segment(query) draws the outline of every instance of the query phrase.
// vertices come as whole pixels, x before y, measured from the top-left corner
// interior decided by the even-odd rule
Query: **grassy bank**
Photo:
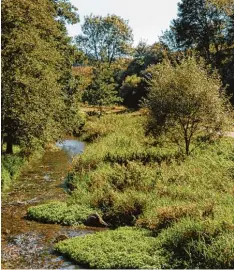
[[[3,193],[8,191],[14,182],[19,176],[24,168],[32,161],[36,159],[40,158],[44,150],[41,148],[38,149],[29,155],[26,156],[22,151],[22,150],[19,146],[15,145],[13,147],[13,154],[5,154],[5,146],[4,144],[3,151],[3,152],[1,156],[1,189]]]
[[[20,173],[22,168],[26,161],[22,156],[20,152],[20,148],[18,146],[14,146],[14,154],[10,155],[11,154],[3,154],[1,157],[1,183],[2,191],[4,192],[9,189],[13,181],[18,177]]]
[[[54,214],[59,206],[55,203],[49,206],[45,205],[29,208],[29,214],[31,218],[48,222],[63,223],[69,213],[69,224],[82,223],[92,213],[98,212],[111,229],[123,226],[132,226],[103,232],[81,238],[76,238],[59,243],[56,248],[84,265],[94,268],[220,268],[234,268],[234,244],[233,240],[234,222],[233,182],[234,178],[234,148],[233,139],[224,139],[211,143],[203,143],[199,140],[193,153],[188,157],[184,157],[175,146],[164,140],[156,141],[151,137],[144,134],[145,115],[132,114],[107,115],[99,119],[93,116],[87,122],[81,139],[88,142],[84,154],[75,158],[68,179],[74,190],[57,219]]]

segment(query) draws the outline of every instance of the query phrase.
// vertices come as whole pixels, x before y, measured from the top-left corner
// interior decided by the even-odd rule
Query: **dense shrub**
[[[109,269],[116,269],[114,268],[123,269],[148,268],[163,268],[166,260],[161,254],[161,250],[154,251],[152,248],[155,242],[155,240],[148,231],[129,228],[125,227],[117,230],[101,232],[91,235],[87,235],[84,237],[78,237],[61,242],[56,245],[56,250],[68,256],[81,264],[90,268]]]
[[[220,224],[214,225],[208,222],[197,221],[187,218],[185,218],[170,228],[161,232],[157,237],[153,237],[149,231],[126,227],[111,231],[106,231],[62,241],[55,246],[56,250],[70,257],[82,265],[92,268],[115,268],[119,269],[138,268],[172,268],[176,269],[181,268],[233,268],[234,264],[234,252],[233,230],[228,230],[224,225]]]
[[[94,212],[92,209],[82,206],[73,205],[69,206],[66,203],[62,202],[52,202],[50,203],[36,206],[28,208],[28,218],[32,218],[39,221],[53,223],[58,223],[66,225],[74,225],[81,224],[86,220],[88,216]]]
[[[192,219],[186,218],[177,223],[172,227],[166,230],[164,230],[158,235],[157,239],[159,248],[162,248],[170,254],[170,258],[169,265],[173,268],[233,268],[234,264],[234,255],[233,257],[234,246],[233,235],[234,237],[233,229],[229,229],[225,222],[218,223],[214,223],[210,220],[204,221],[197,221]]]

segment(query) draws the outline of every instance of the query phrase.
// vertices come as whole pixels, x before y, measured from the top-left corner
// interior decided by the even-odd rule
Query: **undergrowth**
[[[11,155],[9,154],[5,154],[3,153],[1,157],[1,183],[2,191],[4,192],[9,189],[13,181],[18,177],[25,162],[25,159],[20,155],[20,151],[19,147],[15,146],[14,147],[14,153],[16,153]]]

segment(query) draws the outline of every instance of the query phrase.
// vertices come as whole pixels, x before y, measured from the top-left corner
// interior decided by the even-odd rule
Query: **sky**
[[[121,17],[126,20],[128,20],[129,26],[133,29],[134,41],[134,45],[138,44],[140,40],[145,40],[148,44],[152,44],[157,41],[162,32],[169,28],[170,23],[172,19],[176,18],[177,12],[177,6],[178,0],[70,0],[71,3],[78,8],[78,13],[80,17],[80,23],[75,25],[68,25],[67,27],[69,36],[75,36],[82,33],[81,30],[81,26],[84,21],[84,16],[90,15],[90,14],[106,16],[108,14],[114,14]]]

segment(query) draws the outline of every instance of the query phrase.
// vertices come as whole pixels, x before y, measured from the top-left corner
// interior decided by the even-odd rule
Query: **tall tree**
[[[201,52],[202,56],[210,62],[211,62],[211,56],[212,52],[218,53],[225,45],[227,40],[229,36],[230,26],[230,19],[225,13],[218,9],[213,5],[208,3],[204,0],[184,0],[178,4],[178,18],[173,20],[170,29],[170,31],[165,34],[166,43],[169,43],[169,45],[173,45],[177,48],[183,49],[190,48],[195,48]]]
[[[115,15],[109,15],[105,17],[99,16],[90,15],[90,16],[85,17],[85,21],[82,27],[83,34],[76,37],[76,43],[79,49],[83,51],[87,55],[91,61],[96,61],[107,62],[110,64],[116,59],[124,56],[128,54],[133,40],[132,31],[127,22],[121,18]]]
[[[204,0],[182,0],[178,5],[178,17],[171,22],[170,30],[165,32],[162,41],[168,45],[173,50],[180,50],[184,51],[191,49],[195,51],[200,55],[205,58],[206,62],[219,70],[223,80],[224,84],[228,83],[230,84],[233,77],[234,67],[234,17],[233,12],[230,14],[219,8],[210,1]]]
[[[57,5],[68,1],[30,0],[15,1],[11,0],[2,0],[2,10],[2,141],[7,141],[7,153],[11,153],[13,143],[19,143],[29,148],[38,144],[41,144],[56,137],[62,129],[61,119],[62,113],[66,108],[64,101],[65,94],[63,90],[65,85],[63,79],[64,73],[62,68],[64,64],[64,58],[69,48],[68,41],[60,42],[66,39],[65,33],[63,29],[64,21],[59,20],[59,9],[55,8]]]

